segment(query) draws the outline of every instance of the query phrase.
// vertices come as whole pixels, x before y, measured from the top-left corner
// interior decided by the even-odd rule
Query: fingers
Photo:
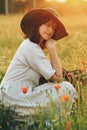
[[[46,41],[46,47],[49,48],[55,47],[56,43],[57,43],[56,40],[52,39],[50,39]]]

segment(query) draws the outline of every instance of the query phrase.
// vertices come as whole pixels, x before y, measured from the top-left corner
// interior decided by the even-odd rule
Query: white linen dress
[[[71,102],[77,95],[77,93],[74,87],[70,83],[65,81],[61,83],[60,82],[61,89],[60,87],[58,94],[57,92],[54,86],[55,86],[55,83],[49,82],[50,83],[45,83],[41,85],[39,85],[39,80],[41,75],[45,77],[46,79],[50,79],[51,76],[55,73],[55,69],[52,68],[50,61],[45,55],[43,51],[38,44],[36,44],[32,42],[28,39],[25,39],[21,44],[18,49],[13,59],[10,64],[6,73],[1,83],[0,87],[2,103],[7,107],[8,106],[13,106],[11,107],[19,106],[16,108],[16,112],[20,115],[24,114],[25,115],[32,113],[33,109],[34,108],[35,108],[39,105],[43,107],[47,106],[46,105],[50,100],[49,96],[47,96],[47,93],[51,93],[51,97],[53,101],[57,104],[61,103],[59,97],[69,93],[71,98]],[[23,93],[22,90],[23,85],[28,87],[28,91],[27,93]]]

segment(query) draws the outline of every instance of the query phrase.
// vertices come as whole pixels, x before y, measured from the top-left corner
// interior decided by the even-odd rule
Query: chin
[[[48,36],[44,36],[43,38],[44,40],[48,40],[52,37]]]

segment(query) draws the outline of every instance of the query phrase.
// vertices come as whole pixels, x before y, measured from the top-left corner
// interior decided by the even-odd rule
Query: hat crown
[[[25,14],[21,21],[21,28],[25,35],[27,34],[31,34],[29,32],[33,33],[33,30],[35,30],[34,28],[38,29],[39,26],[42,26],[40,25],[45,23],[43,21],[52,20],[56,22],[57,24],[57,26],[54,34],[52,38],[55,40],[58,40],[68,35],[68,33],[67,33],[65,28],[62,22],[59,20],[57,11],[51,8],[47,8],[49,7],[45,8],[40,8],[32,9]]]

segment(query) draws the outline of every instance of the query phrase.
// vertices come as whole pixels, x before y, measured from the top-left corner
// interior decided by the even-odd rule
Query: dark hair
[[[28,38],[33,42],[37,44],[38,44],[40,36],[39,33],[39,28],[41,25],[46,23],[50,21],[51,20],[55,22],[57,22],[57,20],[51,13],[44,10],[45,11],[42,10],[38,12],[40,13],[36,12],[39,10],[36,11],[32,12],[34,11],[29,11],[23,18],[21,22],[21,27],[25,34],[25,38]],[[24,23],[24,22],[27,24],[26,26]],[[23,27],[22,25],[23,22]]]

